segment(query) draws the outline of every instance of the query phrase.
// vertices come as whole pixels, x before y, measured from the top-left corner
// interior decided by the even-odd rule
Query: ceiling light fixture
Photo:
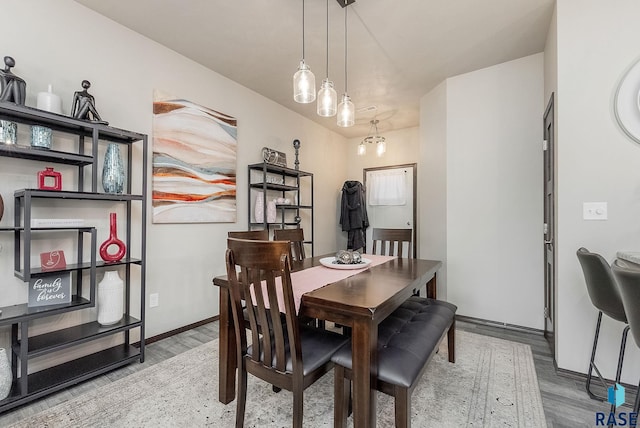
[[[347,14],[348,8],[344,6],[345,14],[345,91],[343,95],[337,111],[337,125],[341,127],[349,127],[354,125],[355,121],[355,107],[347,92],[347,60],[348,56],[347,45]]]
[[[297,71],[293,77],[294,100],[299,103],[310,103],[314,101],[316,96],[315,83],[315,77],[308,66],[305,62],[305,3],[304,0],[302,2],[302,57]]]
[[[329,72],[329,0],[326,0],[326,37],[327,35],[326,44],[326,77],[322,82],[320,90],[318,91],[317,102],[317,115],[324,117],[330,117],[336,115],[337,109],[337,94],[334,88],[333,82],[329,80],[328,74]]]
[[[376,152],[378,157],[382,156],[386,151],[386,140],[384,136],[379,135],[377,124],[378,124],[380,120],[374,119],[370,121],[370,127],[369,131],[368,136],[364,138],[361,142],[358,147],[358,155],[362,156],[366,154],[366,147],[365,143],[376,144]],[[375,130],[375,132],[371,131]]]

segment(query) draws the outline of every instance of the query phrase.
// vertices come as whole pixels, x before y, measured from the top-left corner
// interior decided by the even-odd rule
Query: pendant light
[[[294,100],[299,103],[310,103],[314,101],[316,96],[315,83],[315,77],[308,66],[305,62],[305,15],[304,0],[302,0],[302,57],[297,71],[293,77],[293,82]]]
[[[376,153],[379,158],[386,152],[386,137],[379,135],[377,124],[378,124],[380,120],[374,119],[370,121],[370,127],[369,131],[368,136],[364,138],[361,142],[358,147],[358,155],[362,156],[366,154],[366,144],[364,143],[376,144]]]
[[[336,115],[337,109],[337,94],[334,88],[333,82],[329,80],[328,74],[329,70],[329,0],[326,0],[327,15],[326,20],[327,25],[326,30],[326,34],[327,38],[326,43],[326,77],[322,82],[320,90],[318,91],[317,102],[317,115],[324,117],[330,117]]]
[[[341,127],[349,127],[354,125],[355,121],[355,108],[347,92],[347,21],[347,7],[345,7],[345,78],[345,91],[343,95],[337,111],[337,125]]]

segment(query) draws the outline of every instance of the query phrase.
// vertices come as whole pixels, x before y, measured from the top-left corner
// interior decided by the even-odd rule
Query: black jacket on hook
[[[341,210],[340,223],[342,227],[342,231],[348,231],[348,243],[347,248],[356,250],[365,247],[365,231],[369,224],[366,208],[365,194],[365,190],[362,184],[358,181],[345,181],[342,189]]]

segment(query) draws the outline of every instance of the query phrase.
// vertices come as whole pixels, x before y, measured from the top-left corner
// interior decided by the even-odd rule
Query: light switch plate
[[[584,202],[583,205],[583,220],[607,220],[608,218],[607,202]]]

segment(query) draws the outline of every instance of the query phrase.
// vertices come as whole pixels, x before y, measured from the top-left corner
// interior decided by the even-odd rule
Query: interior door
[[[555,199],[554,166],[554,95],[552,94],[544,115],[544,128],[543,141],[544,159],[543,163],[544,173],[544,222],[543,226],[544,238],[544,304],[545,326],[545,335],[550,345],[555,361],[555,338],[556,304],[555,269],[554,263],[555,257],[554,239],[555,235]]]
[[[366,231],[366,251],[371,252],[372,242],[371,238],[373,228],[412,228],[413,243],[412,256],[417,256],[416,204],[417,164],[398,165],[363,169],[366,201],[366,205],[370,226]],[[399,177],[404,185],[403,189],[392,190],[397,184]],[[404,247],[404,254],[410,254],[408,248]]]

